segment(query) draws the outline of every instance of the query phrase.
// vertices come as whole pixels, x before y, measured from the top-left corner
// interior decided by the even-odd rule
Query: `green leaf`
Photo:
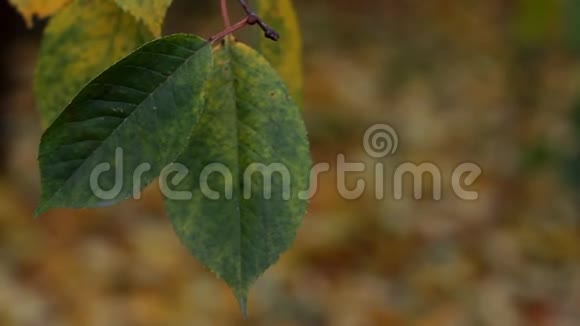
[[[303,95],[302,46],[302,40],[297,15],[291,0],[257,0],[257,11],[259,16],[280,34],[281,38],[276,43],[264,37],[259,37],[258,50],[271,64],[278,72],[285,82],[294,100],[301,106]]]
[[[167,11],[173,0],[115,0],[120,7],[132,15],[140,21],[143,21],[153,34],[157,37],[161,35],[161,28]]]
[[[108,67],[131,52],[140,45],[152,39],[151,33],[131,16],[119,9],[112,0],[93,0],[89,1],[77,0],[51,19],[45,31],[41,49],[39,55],[35,80],[35,93],[44,128],[48,127],[84,85]]]
[[[186,150],[176,162],[188,168],[189,174],[171,191],[189,191],[192,198],[188,201],[186,196],[179,198],[166,193],[166,206],[172,223],[181,240],[192,253],[231,287],[244,311],[250,285],[291,245],[305,212],[307,201],[299,196],[300,191],[307,189],[311,164],[308,141],[300,110],[289,96],[286,87],[265,59],[252,49],[240,43],[227,43],[214,52],[214,68],[206,87],[206,104],[203,115]],[[253,167],[258,168],[254,163],[277,168],[269,164],[280,164],[287,169],[291,181],[285,189],[282,174],[273,172],[271,188],[258,172],[252,175],[251,182],[247,182],[244,177]],[[226,169],[232,175],[229,179],[216,172],[208,175],[207,187],[220,193],[217,199],[199,178],[213,168]],[[273,191],[270,199],[263,194],[264,189]],[[251,196],[244,195],[244,190],[251,190]],[[231,190],[231,197],[226,190]]]
[[[192,35],[174,35],[148,43],[98,76],[84,88],[44,134],[41,141],[39,155],[42,180],[42,196],[37,215],[56,207],[76,208],[109,205],[130,197],[134,192],[138,192],[159,175],[164,166],[172,162],[186,146],[193,128],[196,124],[202,107],[201,100],[203,87],[211,66],[211,46],[205,41]],[[111,170],[98,176],[96,183],[91,180],[99,169],[106,167],[101,163],[110,164]],[[133,178],[144,162],[151,167],[142,177]],[[119,154],[122,149],[122,160]]]
[[[50,16],[54,14],[60,10],[72,0],[10,0],[9,2],[18,10],[24,19],[28,27],[33,27],[33,19],[35,16],[39,18],[45,18]]]

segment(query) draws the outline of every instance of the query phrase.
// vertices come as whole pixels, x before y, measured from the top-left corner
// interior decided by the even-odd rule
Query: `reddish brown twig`
[[[238,22],[221,32],[211,37],[210,37],[208,41],[213,43],[222,39],[226,36],[236,31],[241,29],[247,25],[249,25],[248,21],[248,17],[245,17],[245,18]]]
[[[230,27],[231,25],[228,8],[227,1],[228,0],[221,0],[220,4],[221,6],[221,12],[224,24],[226,29]]]

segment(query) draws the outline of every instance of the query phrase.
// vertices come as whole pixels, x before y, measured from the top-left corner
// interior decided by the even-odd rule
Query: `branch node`
[[[258,25],[263,31],[265,37],[269,39],[274,41],[278,41],[280,37],[279,33],[266,24],[261,18],[250,9],[246,1],[247,0],[239,0],[247,16],[243,19],[234,25],[230,25],[229,16],[227,8],[227,2],[223,0],[219,3],[221,3],[222,14],[224,22],[226,29],[223,31],[209,38],[209,41],[213,43],[214,42],[221,40],[226,36],[235,32],[247,25]]]
[[[260,18],[255,14],[253,13],[249,13],[247,16],[247,23],[250,25],[254,25],[260,22]]]
[[[258,15],[251,10],[246,0],[240,0],[240,4],[247,15],[247,25],[253,25],[258,24],[263,31],[266,38],[270,39],[274,41],[278,41],[280,37],[279,33],[278,33],[273,29],[266,24]],[[277,0],[272,0],[275,1]]]

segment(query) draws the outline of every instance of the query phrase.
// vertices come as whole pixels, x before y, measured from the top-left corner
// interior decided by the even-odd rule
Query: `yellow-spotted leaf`
[[[37,101],[44,128],[48,127],[84,85],[111,65],[131,52],[140,45],[152,39],[152,35],[144,25],[136,21],[134,17],[124,12],[111,0],[76,0],[62,11],[53,17],[47,26],[39,56],[36,74],[35,87]]]
[[[302,40],[297,15],[291,0],[256,0],[258,15],[280,34],[280,38],[276,43],[264,37],[259,38],[258,51],[265,57],[281,76],[285,82],[294,100],[300,105],[302,102],[303,80],[302,61]]]
[[[188,171],[175,185],[176,191],[164,191],[167,197],[166,205],[170,219],[181,240],[201,262],[214,272],[232,288],[245,314],[248,291],[255,280],[289,248],[305,213],[307,201],[300,193],[308,188],[311,163],[308,140],[300,109],[289,96],[287,89],[276,72],[261,55],[246,45],[227,41],[214,51],[214,64],[206,85],[204,111],[187,147],[176,161],[176,167],[186,167]]]
[[[54,14],[67,4],[72,0],[10,0],[10,2],[20,13],[23,17],[29,27],[32,27],[33,23],[33,19],[35,16],[39,18],[45,18],[50,16]]]
[[[115,0],[121,8],[132,15],[138,20],[143,22],[156,37],[160,36],[163,22],[168,8],[171,4],[173,0]]]

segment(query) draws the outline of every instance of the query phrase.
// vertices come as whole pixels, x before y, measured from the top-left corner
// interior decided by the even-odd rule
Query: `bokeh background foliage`
[[[404,199],[395,202],[387,189],[387,200],[375,200],[370,188],[360,200],[349,201],[339,198],[333,173],[324,174],[293,248],[258,281],[250,296],[250,325],[573,325],[580,323],[580,23],[580,5],[574,0],[406,1],[380,0],[296,0],[304,41],[305,86],[304,107],[315,162],[336,162],[336,153],[344,153],[348,160],[374,163],[361,146],[363,132],[372,123],[387,122],[399,132],[399,152],[382,160],[388,171],[403,161],[436,163],[444,172],[465,161],[477,162],[485,172],[475,185],[480,192],[479,201],[459,201],[446,187],[442,201]],[[0,14],[2,44],[0,90],[0,325],[160,325],[243,325],[237,306],[227,287],[193,259],[172,232],[158,191],[152,186],[141,200],[99,210],[57,210],[36,221],[31,217],[39,197],[37,151],[41,128],[32,93],[34,70],[43,21],[30,32],[13,8],[2,0]],[[193,32],[207,37],[222,28],[217,1],[176,1],[169,10],[164,32]],[[240,38],[253,40],[255,30],[239,33]],[[354,175],[372,180],[372,173]]]

